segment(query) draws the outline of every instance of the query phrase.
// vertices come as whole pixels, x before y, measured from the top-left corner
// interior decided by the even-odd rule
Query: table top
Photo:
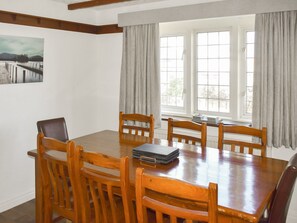
[[[127,135],[129,134],[120,134],[114,131],[105,130],[100,132],[73,139],[77,145],[82,145],[85,150],[103,153],[111,156],[118,157],[128,156],[130,159],[130,180],[133,185],[135,181],[135,171],[137,167],[142,167],[147,171],[154,174],[162,176],[167,176],[199,185],[206,186],[211,182],[218,184],[218,197],[219,213],[239,217],[242,219],[251,222],[257,222],[262,215],[266,206],[269,202],[276,185],[288,161],[286,161],[245,154],[235,153],[228,151],[222,151],[215,148],[207,148],[174,142],[169,144],[167,140],[155,139],[151,140],[146,137]],[[166,146],[172,146],[180,148],[180,153],[179,158],[167,165],[142,163],[137,159],[132,159],[132,148],[136,147],[145,143],[151,143]],[[27,154],[34,156],[36,151],[31,151]]]

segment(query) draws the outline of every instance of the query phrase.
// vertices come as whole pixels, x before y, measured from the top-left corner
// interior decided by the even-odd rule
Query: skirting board
[[[14,207],[26,202],[35,198],[35,190],[31,190],[31,191],[16,196],[8,200],[2,201],[0,203],[0,213],[1,213]]]

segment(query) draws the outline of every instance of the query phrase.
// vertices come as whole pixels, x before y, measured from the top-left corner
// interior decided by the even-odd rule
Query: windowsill
[[[219,123],[223,123],[225,125],[238,125],[251,127],[251,122],[246,120],[234,120],[226,118],[221,118],[218,124],[212,123],[207,123],[207,126],[216,127],[218,127]],[[161,117],[162,121],[168,121],[168,118],[172,118],[182,120],[192,121],[192,116],[181,114],[162,114]],[[201,122],[196,122],[199,123],[203,123]]]

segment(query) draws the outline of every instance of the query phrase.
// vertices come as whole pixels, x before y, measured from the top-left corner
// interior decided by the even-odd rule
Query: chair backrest
[[[122,112],[119,113],[119,130],[120,134],[125,132],[130,134],[146,136],[147,133],[149,138],[153,138],[154,136],[154,118],[152,114],[148,116],[141,114],[125,114]]]
[[[272,201],[271,206],[269,211],[268,220],[269,223],[285,223],[286,221],[288,211],[296,180],[297,174],[297,152],[290,160],[280,179],[275,192],[274,197]]]
[[[261,156],[264,157],[266,156],[266,151],[267,137],[266,128],[258,129],[250,127],[244,126],[235,126],[223,125],[221,122],[219,125],[218,147],[218,148],[223,150],[224,145],[230,145],[231,147],[231,151],[236,152],[254,154],[254,150],[260,150],[261,152]],[[243,142],[242,138],[238,139],[238,135],[243,136],[243,135],[248,136],[250,136],[250,140],[254,137],[258,138],[260,142],[259,143],[250,141],[244,141]],[[233,135],[232,139],[227,138],[226,135],[227,133],[229,136]],[[237,134],[237,139],[233,137]]]
[[[98,223],[108,223],[127,222],[125,223],[135,222],[135,214],[132,203],[132,199],[130,193],[129,168],[129,160],[127,156],[119,159],[102,154],[99,153],[85,152],[81,146],[77,146],[75,149],[75,160],[77,181],[81,185],[80,190],[81,212],[82,222],[85,223],[93,222]]]
[[[57,118],[53,119],[43,120],[37,122],[37,126],[38,132],[42,132],[46,138],[47,137],[48,137],[60,140],[60,141],[65,142],[69,140],[66,123],[64,118],[63,117],[61,118]]]
[[[167,137],[168,141],[173,141],[175,138],[179,142],[196,145],[196,144],[200,144],[202,148],[203,147],[206,147],[207,135],[207,127],[206,123],[199,124],[191,121],[182,121],[174,120],[171,118],[168,119],[168,124]],[[175,128],[191,130],[191,131],[195,131],[196,134],[197,132],[197,137],[192,136],[174,132]]]
[[[137,168],[136,173],[136,195],[137,217],[139,223],[153,222],[162,223],[164,218],[169,222],[169,217],[171,222],[177,222],[177,219],[181,220],[187,220],[183,222],[192,223],[198,221],[216,223],[217,221],[217,213],[218,193],[217,184],[211,183],[209,184],[208,188],[202,187],[184,182],[175,179],[145,174],[143,168]],[[147,209],[155,211],[156,215],[155,219],[147,220],[150,215]]]
[[[74,222],[78,222],[77,203],[77,198],[74,192],[77,188],[76,189],[74,181],[74,176],[68,172],[69,170],[74,168],[73,163],[70,157],[73,156],[73,151],[75,146],[73,141],[68,141],[67,143],[51,138],[44,137],[43,133],[39,133],[37,141],[38,141],[38,160],[41,173],[42,183],[42,188],[44,200],[44,217],[45,215],[44,223],[52,222],[53,214],[54,210],[58,215],[62,217],[70,220]]]

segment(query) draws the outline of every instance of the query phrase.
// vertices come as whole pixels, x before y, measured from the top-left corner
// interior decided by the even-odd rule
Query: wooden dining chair
[[[50,119],[46,120],[42,120],[37,122],[37,126],[38,132],[42,132],[43,133],[45,137],[49,137],[52,138],[65,142],[69,140],[67,128],[65,120],[62,116],[61,118]]]
[[[283,173],[276,187],[275,193],[269,208],[268,209],[268,218],[264,218],[259,222],[264,223],[286,223],[287,214],[294,189],[295,184],[297,175],[297,152],[290,160]]]
[[[206,147],[207,135],[207,127],[206,123],[199,124],[191,121],[182,121],[174,120],[171,118],[169,118],[168,121],[167,137],[168,141],[173,141],[175,138],[179,142],[196,145],[196,144],[200,144],[202,148],[203,147]],[[195,132],[195,135],[197,134],[197,136],[186,135],[182,133],[174,132],[178,129],[189,130]]]
[[[80,184],[80,189],[79,193],[81,209],[81,215],[82,223],[134,223],[136,219],[131,197],[130,192],[129,169],[129,161],[128,157],[116,158],[98,153],[84,151],[82,146],[77,146],[75,149],[75,156],[74,160],[76,168],[76,176],[77,184]]]
[[[159,223],[168,222],[183,222],[192,223],[197,221],[214,223],[218,222],[217,210],[218,202],[218,193],[217,184],[209,183],[208,189],[203,187],[180,181],[175,179],[151,175],[144,173],[144,168],[137,168],[136,173],[136,197],[137,215],[138,223],[151,223],[155,222]],[[155,217],[152,219],[152,211],[155,211]]]
[[[124,114],[123,112],[119,112],[119,132],[122,133],[127,133],[136,135],[147,136],[151,138],[155,137],[154,136],[154,118],[152,114],[149,116],[141,114]]]
[[[73,156],[74,142],[70,141],[65,143],[55,139],[44,137],[43,133],[38,133],[38,163],[41,173],[41,182],[43,194],[44,218],[43,223],[55,222],[61,220],[62,217],[75,223],[79,223],[76,191],[77,187],[75,187],[74,180],[75,182],[74,175],[69,173],[69,170],[74,169],[73,162],[70,161],[72,156]],[[58,215],[58,217],[54,219],[53,215],[54,213]]]
[[[254,150],[260,150],[262,158],[266,156],[266,147],[267,141],[266,128],[258,129],[250,127],[244,126],[234,126],[224,125],[221,123],[219,124],[218,143],[218,147],[219,149],[223,149],[224,145],[228,145],[231,146],[231,151],[236,152],[254,154]],[[253,137],[257,138],[260,142],[259,143],[255,142],[251,142]],[[251,137],[250,138],[250,141],[246,140],[242,140],[244,139],[242,138],[247,136]],[[237,138],[233,137],[237,135]],[[228,135],[227,137],[225,136]]]

